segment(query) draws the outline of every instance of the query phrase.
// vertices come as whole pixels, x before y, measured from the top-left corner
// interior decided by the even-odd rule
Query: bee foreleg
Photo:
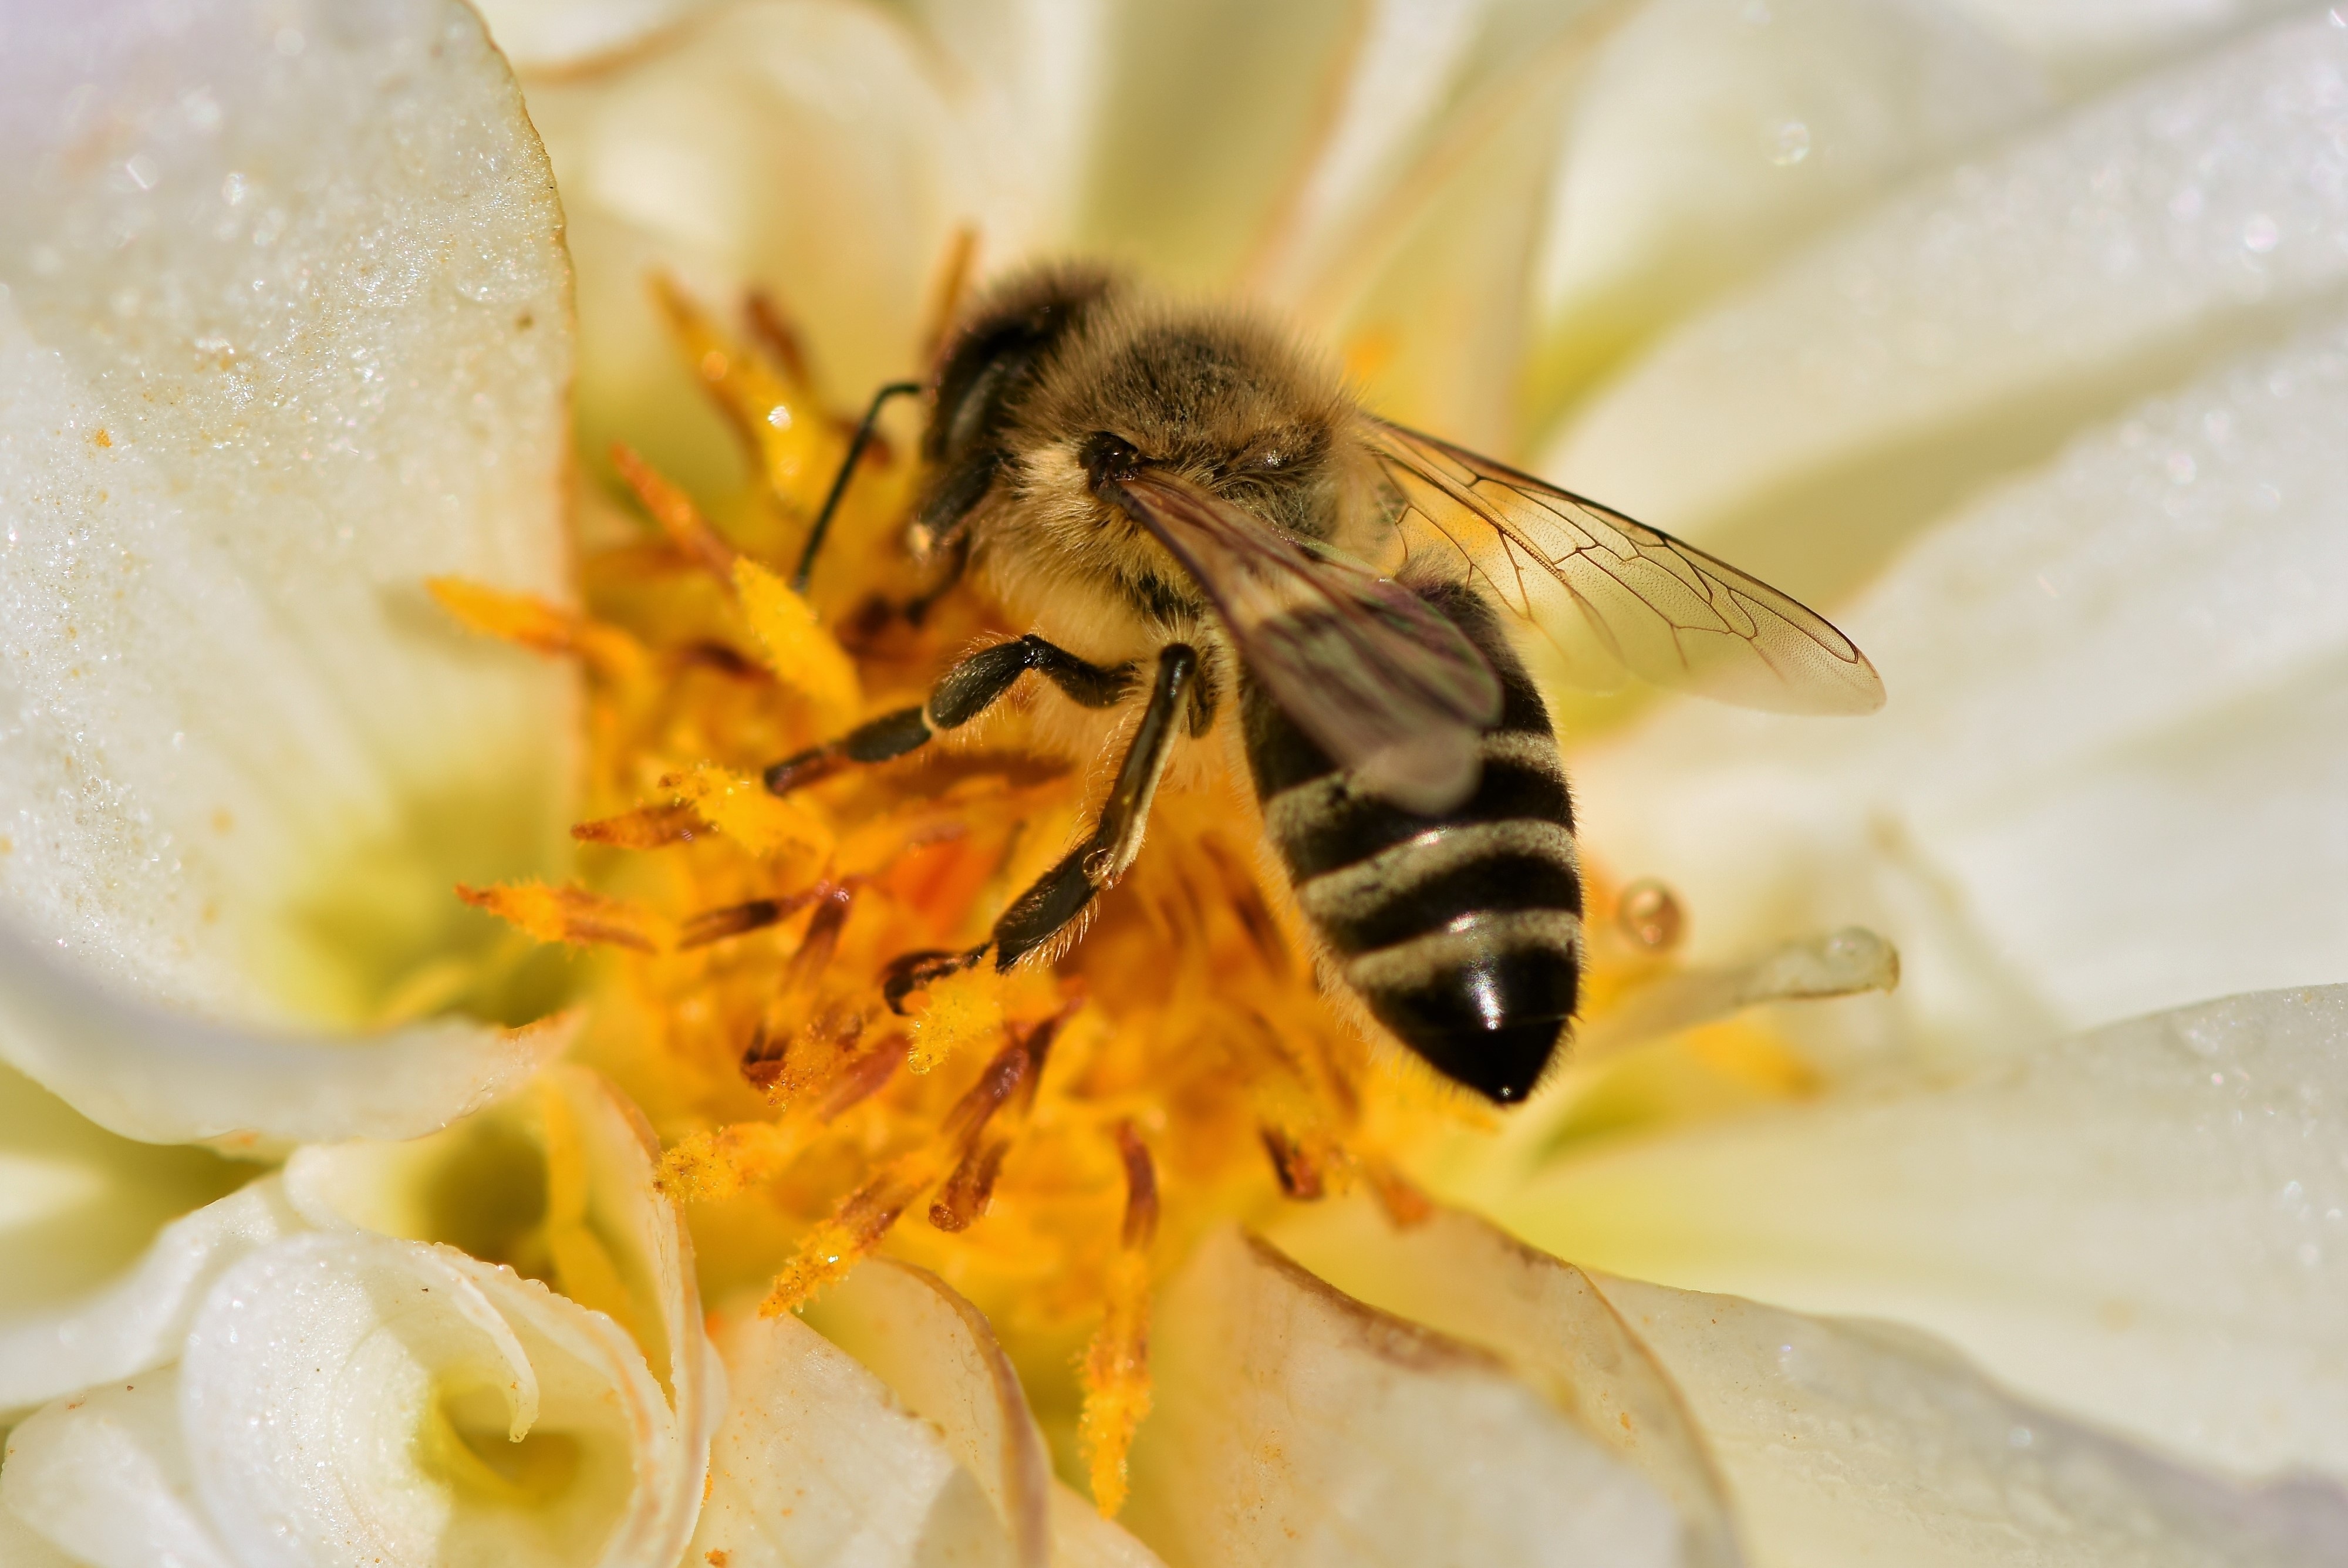
[[[936,684],[925,707],[899,709],[870,721],[840,738],[767,767],[763,777],[767,789],[780,796],[830,776],[849,765],[878,762],[903,755],[930,741],[937,731],[957,728],[972,721],[1008,692],[1031,669],[1042,675],[1072,700],[1093,708],[1114,706],[1130,693],[1135,675],[1130,664],[1109,667],[1094,665],[1033,634],[983,649],[960,662]]]
[[[1093,833],[1021,895],[996,923],[993,934],[997,969],[1008,969],[1075,921],[1097,892],[1113,884],[1131,863],[1142,842],[1149,810],[1181,725],[1184,707],[1199,674],[1200,655],[1189,645],[1176,643],[1160,651],[1156,679],[1146,708],[1121,760],[1117,779]]]

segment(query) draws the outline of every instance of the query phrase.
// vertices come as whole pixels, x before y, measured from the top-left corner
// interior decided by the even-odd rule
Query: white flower
[[[2348,231],[2348,31],[2235,9],[1661,0],[1640,8],[1260,5],[504,4],[489,19],[525,72],[580,269],[579,437],[592,464],[616,438],[702,495],[737,485],[740,464],[642,289],[654,265],[713,303],[763,286],[790,309],[821,381],[845,397],[912,365],[934,260],[973,222],[988,263],[1076,244],[1283,301],[1334,341],[1385,407],[1479,445],[1543,451],[1543,469],[1837,606],[1893,687],[1885,717],[1840,728],[1632,698],[1569,702],[1590,851],[1613,872],[1663,875],[1693,914],[1691,952],[1644,1000],[1680,1023],[1787,987],[1756,954],[1854,922],[1898,943],[1903,988],[1600,1052],[1498,1137],[1425,1157],[1418,1175],[1593,1273],[1522,1249],[1457,1212],[1399,1230],[1355,1200],[1275,1215],[1269,1243],[1212,1229],[1156,1305],[1154,1411],[1134,1452],[1135,1529],[1171,1563],[2330,1562],[2347,1539],[2341,992],[2228,993],[2338,979],[2330,562],[2343,325],[2323,316]],[[518,963],[439,898],[448,884],[551,872],[574,709],[561,679],[444,634],[415,590],[446,573],[562,601],[556,397],[569,366],[554,211],[510,86],[460,16],[422,0],[380,13],[191,8],[32,29],[0,115],[43,156],[7,161],[0,476],[10,683],[0,1048],[18,1068],[1,1181],[28,1266],[0,1325],[0,1401],[28,1408],[0,1474],[0,1547],[28,1561],[676,1560],[718,1563],[1150,1561],[1059,1482],[1024,1391],[1053,1372],[931,1274],[874,1258],[800,1321],[720,1313],[732,1397],[700,1470],[717,1406],[684,1235],[625,1106],[576,1068],[530,1075],[561,1039],[415,1019],[519,1006]],[[730,1091],[649,1030],[623,1068],[667,1131],[690,1130]],[[712,1288],[750,1285],[777,1262],[771,1217],[705,1210]],[[258,1181],[207,1150],[136,1146],[118,1134],[293,1156]],[[534,1179],[549,1196],[502,1231],[486,1197]]]

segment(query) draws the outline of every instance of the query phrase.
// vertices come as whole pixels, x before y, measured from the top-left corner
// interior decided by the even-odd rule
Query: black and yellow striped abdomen
[[[1480,738],[1482,772],[1476,792],[1454,810],[1427,817],[1354,789],[1347,776],[1261,690],[1245,682],[1242,701],[1246,751],[1271,839],[1288,869],[1300,907],[1329,948],[1336,973],[1387,1029],[1446,1076],[1504,1103],[1524,1098],[1551,1058],[1573,1013],[1580,978],[1581,897],[1565,770],[1544,704],[1488,608],[1465,589],[1435,588],[1425,596],[1473,639],[1502,682],[1506,699],[1500,721]]]

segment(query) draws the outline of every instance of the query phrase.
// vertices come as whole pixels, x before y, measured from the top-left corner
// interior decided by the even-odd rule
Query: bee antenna
[[[790,583],[793,591],[805,594],[814,562],[857,466],[874,436],[880,413],[888,402],[898,397],[918,394],[924,389],[919,382],[901,382],[885,385],[877,391],[853,437],[805,545]]]

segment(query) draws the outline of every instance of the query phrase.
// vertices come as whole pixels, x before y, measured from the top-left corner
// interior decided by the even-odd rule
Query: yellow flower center
[[[858,472],[804,598],[769,563],[791,562],[847,449],[848,428],[811,385],[786,326],[754,301],[748,342],[663,288],[681,346],[744,440],[757,480],[745,495],[700,506],[624,449],[612,461],[659,529],[583,540],[583,613],[445,582],[435,592],[466,623],[586,665],[592,819],[577,826],[587,884],[463,890],[533,936],[598,948],[591,1051],[644,1105],[668,1145],[663,1181],[691,1209],[708,1290],[764,1286],[767,1311],[798,1308],[877,1248],[930,1267],[985,1311],[1014,1353],[1055,1443],[1082,1448],[1097,1502],[1115,1509],[1128,1442],[1148,1407],[1148,1299],[1152,1281],[1212,1224],[1365,1182],[1401,1223],[1427,1212],[1406,1167],[1498,1126],[1498,1117],[1365,1033],[1324,992],[1275,872],[1269,877],[1244,780],[1159,798],[1144,853],[1072,944],[1005,974],[983,963],[904,991],[911,954],[965,949],[1088,828],[1105,771],[1054,753],[1020,705],[896,761],[841,772],[780,799],[760,785],[761,770],[877,714],[922,703],[932,680],[979,640],[1021,632],[967,583],[920,608],[921,581],[901,542],[915,477],[911,454],[879,445]],[[1618,1126],[1722,1101],[1799,1092],[1807,1080],[1784,1050],[1733,1025],[1591,1105],[1595,1126]],[[1677,928],[1668,896],[1644,890],[1625,904],[1622,934],[1593,944],[1592,1005],[1655,971]]]

